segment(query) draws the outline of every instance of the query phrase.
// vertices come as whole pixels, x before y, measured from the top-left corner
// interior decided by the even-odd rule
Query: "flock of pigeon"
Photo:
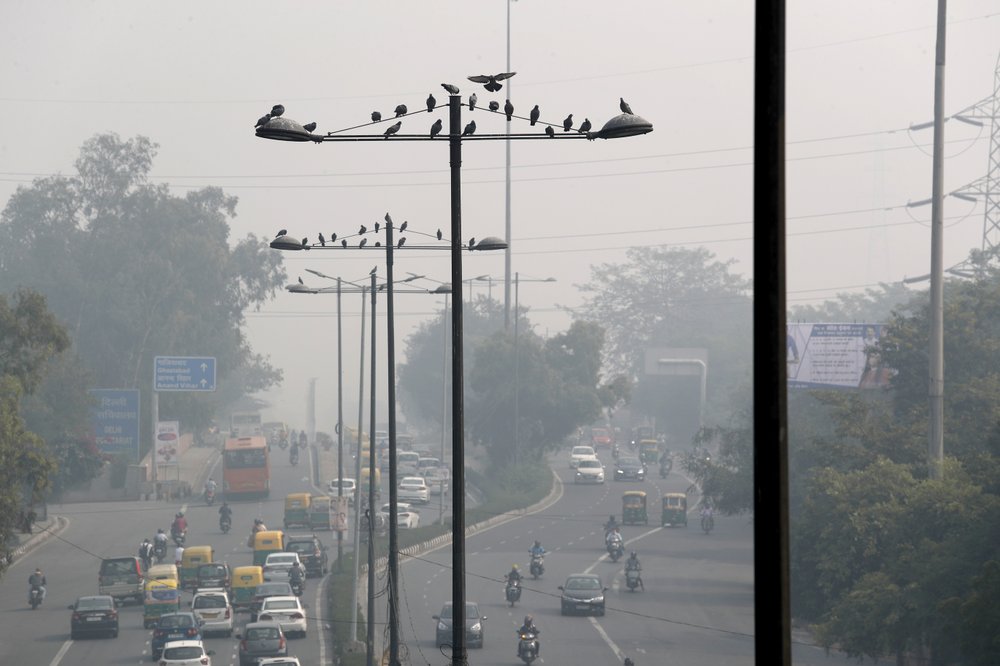
[[[500,82],[514,76],[517,72],[505,72],[492,75],[480,75],[467,77],[470,81],[483,84],[488,92],[497,92],[503,87]],[[280,117],[284,112],[284,107],[277,103],[270,112],[259,118],[254,128],[264,126],[273,118]],[[588,138],[595,138],[590,133],[593,123],[586,117],[576,130],[580,133],[586,134]],[[398,120],[383,131],[383,135],[386,139],[398,133],[402,126],[402,121]],[[438,119],[431,125],[429,134],[432,139],[436,137],[443,131],[442,119]],[[509,123],[514,116],[514,106],[508,98],[503,105],[503,112]],[[531,126],[535,126],[540,117],[540,110],[537,104],[531,109],[528,119]],[[406,104],[398,104],[394,110],[394,118],[398,119],[410,113]],[[562,122],[563,132],[570,132],[575,124],[572,112]],[[462,136],[472,136],[477,130],[476,120],[472,120],[463,129]],[[426,111],[431,114],[437,106],[437,101],[431,93],[426,100]],[[459,88],[452,84],[442,83],[442,87],[451,95],[459,95]],[[620,108],[623,114],[633,115],[631,108],[624,99],[620,97]],[[469,110],[475,110],[478,102],[477,96],[474,92],[468,99]],[[382,113],[374,110],[370,115],[372,123],[382,122]],[[499,112],[500,104],[496,101],[490,101],[487,106],[491,112]],[[550,138],[555,136],[555,126],[546,123],[545,132]],[[311,122],[302,127],[311,134],[316,128],[316,122]]]
[[[378,233],[386,228],[380,222],[376,221],[371,229],[365,225],[361,224],[358,232],[340,240],[341,247],[349,248],[349,238],[362,237],[357,246],[362,249],[368,245],[368,238],[363,236],[369,233]],[[318,246],[323,247],[334,247],[338,239],[338,235],[334,233],[328,238],[319,232],[318,237]],[[301,249],[309,249],[315,247],[307,237],[301,239]],[[470,251],[475,249],[477,240],[473,237],[467,242],[467,247]],[[394,247],[401,248],[406,244],[406,237],[400,237]],[[408,227],[408,221],[404,221],[396,230],[401,233],[406,231]],[[280,238],[288,235],[288,229],[281,229],[274,238]],[[436,239],[439,241],[443,240],[443,231],[439,228],[436,232]],[[388,226],[393,223],[390,214],[386,213],[384,220]],[[372,247],[382,247],[381,241],[375,241]]]

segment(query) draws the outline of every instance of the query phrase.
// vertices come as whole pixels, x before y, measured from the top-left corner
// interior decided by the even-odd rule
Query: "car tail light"
[[[209,660],[207,656],[206,657],[202,657],[200,661],[201,664],[205,665],[209,664]]]
[[[285,649],[286,645],[286,641],[284,636],[281,636],[279,640],[279,650]]]
[[[268,621],[272,620],[272,616],[269,614],[262,614],[258,616],[258,621]]]
[[[107,614],[110,619],[115,619],[119,616],[116,610],[111,610]]]
[[[166,631],[162,629],[156,629],[154,632],[154,637],[158,637],[156,638],[162,637],[166,635]]]
[[[290,618],[294,620],[299,620],[304,618],[304,616],[300,613],[296,612],[291,615]]]
[[[231,612],[229,608],[227,608],[224,615],[224,618],[229,619],[231,616]]]
[[[195,637],[198,633],[198,629],[196,627],[192,627],[187,629],[186,634],[191,637]]]
[[[247,651],[247,640],[245,639],[240,642],[240,649],[245,652]]]
[[[75,621],[79,621],[81,618],[81,616],[78,612],[74,612],[72,616],[72,620]]]

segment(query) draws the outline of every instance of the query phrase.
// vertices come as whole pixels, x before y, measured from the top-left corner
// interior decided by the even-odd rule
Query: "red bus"
[[[270,475],[269,460],[266,440],[262,435],[227,439],[223,454],[223,490],[226,501],[237,498],[264,497],[269,496],[269,479]]]

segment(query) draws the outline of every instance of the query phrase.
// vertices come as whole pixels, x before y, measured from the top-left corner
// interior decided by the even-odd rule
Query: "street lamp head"
[[[452,293],[451,285],[448,283],[444,283],[435,288],[431,293],[436,294],[448,294]]]
[[[503,250],[508,247],[507,243],[502,239],[492,236],[483,239],[475,245],[474,249],[477,251],[482,251]]]
[[[280,235],[269,243],[271,249],[296,251],[306,249],[309,247],[303,244],[301,240],[293,238],[287,235]]]
[[[291,284],[286,287],[286,291],[293,293],[303,293],[314,294],[319,293],[319,289],[312,288],[302,284]]]
[[[274,140],[297,142],[304,142],[308,141],[319,142],[323,140],[322,135],[315,135],[308,131],[298,122],[284,116],[273,117],[266,123],[256,129],[256,136],[263,138]]]
[[[609,139],[636,136],[648,133],[652,131],[653,127],[651,123],[637,115],[623,113],[606,122],[602,129],[593,135],[596,138]]]

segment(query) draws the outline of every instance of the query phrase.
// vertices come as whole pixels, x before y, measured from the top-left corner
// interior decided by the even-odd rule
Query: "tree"
[[[35,180],[31,186],[17,188],[0,217],[5,242],[0,248],[0,284],[26,284],[47,295],[50,307],[68,326],[79,357],[91,373],[95,387],[147,388],[152,382],[152,360],[155,355],[215,355],[222,391],[212,396],[179,394],[164,395],[160,409],[194,426],[206,424],[219,403],[265,388],[280,380],[280,373],[249,348],[244,331],[246,309],[260,307],[286,280],[279,253],[270,251],[262,240],[250,235],[230,246],[228,221],[235,216],[237,199],[216,188],[205,188],[176,198],[165,185],[153,186],[148,179],[157,146],[144,137],[124,141],[112,133],[89,139],[81,149],[74,176],[54,176]]]
[[[862,322],[882,322],[887,321],[893,311],[914,299],[915,292],[903,283],[879,283],[878,288],[866,288],[862,293],[840,293],[833,299],[825,301],[818,305],[793,305],[788,314],[788,320],[813,323]]]
[[[702,429],[694,440],[696,444],[703,447],[717,443],[718,453],[711,461],[694,452],[683,455],[681,464],[686,473],[692,477],[700,487],[703,497],[708,498],[716,509],[725,514],[736,515],[753,512],[754,505],[753,482],[753,430],[743,423],[735,427],[715,427]],[[749,420],[741,417],[740,421]]]

